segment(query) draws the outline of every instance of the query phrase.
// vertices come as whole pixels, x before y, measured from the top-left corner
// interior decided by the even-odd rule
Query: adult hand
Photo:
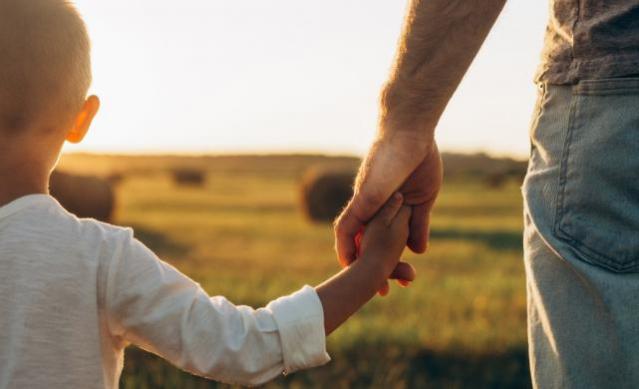
[[[404,196],[404,203],[412,207],[410,222],[410,232],[407,244],[410,249],[417,253],[425,252],[428,242],[430,213],[442,183],[442,165],[438,149],[435,142],[406,133],[396,132],[381,137],[373,146],[360,168],[355,186],[355,194],[335,223],[336,252],[342,266],[347,266],[356,259],[357,251],[355,241],[355,237],[395,191],[399,191]],[[401,280],[410,280],[414,278],[415,272],[413,266],[400,261],[390,278]],[[388,290],[387,284],[379,293],[384,295]]]

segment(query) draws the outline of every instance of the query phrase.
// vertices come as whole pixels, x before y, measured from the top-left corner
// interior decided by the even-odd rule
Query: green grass
[[[513,183],[501,189],[488,189],[479,182],[448,182],[440,196],[433,219],[431,247],[426,255],[406,254],[406,258],[417,267],[418,278],[409,289],[393,286],[389,297],[375,299],[329,338],[328,347],[333,360],[327,366],[277,379],[267,387],[334,387],[339,388],[362,387],[391,388],[418,387],[525,387],[530,386],[526,353],[525,288],[521,246],[521,198],[518,186]],[[166,161],[159,170],[157,159],[135,159],[139,173],[129,175],[118,188],[117,223],[134,226],[137,236],[163,258],[199,282],[212,295],[225,295],[236,303],[260,306],[281,295],[293,292],[304,284],[316,284],[340,269],[334,255],[331,226],[310,224],[298,208],[298,186],[301,173],[310,164],[333,160],[298,157],[289,159],[249,158],[245,160],[186,159],[188,164],[198,164],[209,173],[205,187],[178,187],[164,170],[177,161]],[[121,384],[123,388],[150,388],[159,387],[194,388],[223,386],[179,371],[155,356],[130,347],[127,353]]]

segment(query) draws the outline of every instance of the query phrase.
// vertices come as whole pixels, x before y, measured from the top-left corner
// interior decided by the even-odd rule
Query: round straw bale
[[[352,170],[331,170],[312,168],[304,176],[301,186],[301,208],[310,220],[317,222],[332,222],[348,202],[353,194],[353,183],[355,178],[356,172]]]
[[[108,182],[113,185],[116,186],[120,184],[124,181],[125,177],[125,173],[114,171],[116,172],[112,172],[105,177]]]
[[[115,202],[115,195],[112,186],[106,179],[95,176],[86,176],[76,175],[58,171],[54,171],[51,176],[50,183],[50,192],[52,196],[56,198],[65,209],[81,218],[92,218],[106,222],[111,222],[112,220]]]
[[[177,168],[172,171],[173,180],[176,184],[181,185],[200,186],[204,185],[206,179],[206,175],[204,171],[200,169],[188,168]]]
[[[509,177],[506,173],[498,172],[500,173],[493,173],[487,174],[484,178],[484,182],[486,186],[492,189],[499,189],[503,187],[506,183]]]

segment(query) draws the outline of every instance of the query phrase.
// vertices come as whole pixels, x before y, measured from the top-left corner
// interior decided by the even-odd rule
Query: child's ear
[[[98,97],[94,95],[90,95],[84,103],[81,109],[76,116],[72,124],[72,127],[66,135],[66,141],[73,143],[78,143],[82,141],[88,131],[92,121],[100,107],[100,101]]]

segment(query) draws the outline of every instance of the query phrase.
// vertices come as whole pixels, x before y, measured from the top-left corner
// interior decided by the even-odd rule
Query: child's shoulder
[[[107,224],[93,219],[81,219],[68,212],[52,197],[45,195],[32,195],[17,200],[0,209],[0,257],[6,259],[4,265],[20,274],[26,284],[33,285],[36,289],[49,285],[68,285],[61,289],[85,288],[103,290],[109,270],[118,262],[122,252],[132,245],[133,237],[132,230]]]
[[[83,246],[89,250],[94,250],[99,247],[105,249],[115,250],[126,241],[130,240],[133,235],[133,230],[128,227],[123,227],[104,222],[91,218],[80,218],[68,211],[56,201],[52,210],[59,221],[60,228],[57,232],[68,239],[77,239],[78,242],[83,242]]]
[[[89,257],[95,257],[95,252],[106,254],[121,247],[123,243],[131,239],[133,234],[132,229],[113,225],[89,218],[79,218],[66,210],[52,197],[46,195],[33,195],[19,199],[13,206],[14,212],[13,217],[7,218],[6,222],[11,223],[11,227],[15,240],[20,240],[27,243],[32,242],[43,248],[51,250],[69,250],[80,257],[84,253]]]

